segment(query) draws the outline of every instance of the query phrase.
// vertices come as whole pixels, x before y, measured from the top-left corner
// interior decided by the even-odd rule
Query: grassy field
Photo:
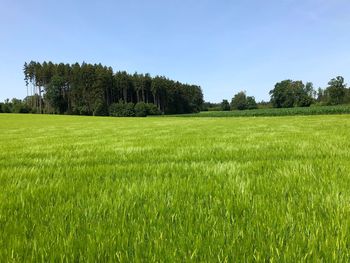
[[[0,262],[69,262],[73,261],[96,262],[163,262],[244,262],[249,261],[304,262],[350,262],[350,115],[238,118],[127,118],[67,116],[13,115],[0,114]]]
[[[178,115],[173,116],[190,117],[244,117],[277,116],[287,116],[306,115],[304,116],[311,115],[319,115],[350,114],[350,105],[338,105],[336,106],[316,106],[306,107],[284,108],[268,108],[264,109],[244,110],[222,111],[204,111],[199,113]]]

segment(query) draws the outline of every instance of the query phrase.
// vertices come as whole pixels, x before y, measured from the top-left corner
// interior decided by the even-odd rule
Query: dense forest
[[[112,68],[96,64],[79,63],[71,64],[55,64],[51,62],[45,62],[41,63],[32,61],[29,63],[25,63],[23,68],[27,89],[27,97],[25,100],[29,107],[39,113],[56,113],[61,114],[129,116],[151,114],[177,114],[198,112],[201,108],[203,101],[202,89],[198,86],[180,83],[161,76],[152,77],[148,74],[140,74],[136,73],[131,75],[124,71],[119,71],[114,73]]]

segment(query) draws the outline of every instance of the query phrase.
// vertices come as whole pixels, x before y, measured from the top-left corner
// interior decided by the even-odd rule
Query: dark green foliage
[[[67,102],[64,97],[63,92],[65,85],[65,81],[63,77],[56,75],[54,76],[53,76],[50,82],[47,86],[46,91],[44,98],[52,108],[55,114],[56,113],[60,113],[60,114],[64,113],[67,108]]]
[[[256,109],[257,108],[257,104],[254,97],[250,96],[246,96],[246,93],[242,91],[238,93],[232,98],[231,105],[231,109],[240,110],[252,109]]]
[[[328,82],[328,87],[324,89],[320,88],[318,89],[317,94],[317,101],[318,105],[334,105],[345,104],[350,103],[350,88],[347,88],[347,84],[344,83],[344,78],[340,76],[337,77],[332,79]]]
[[[93,115],[96,116],[108,116],[109,114],[108,108],[106,103],[102,101],[98,102],[96,102],[95,105]]]
[[[121,100],[120,102],[111,104],[109,108],[109,115],[111,116],[118,117],[123,115],[121,115],[122,113],[124,108],[124,104]]]
[[[147,115],[160,115],[162,114],[160,110],[152,103],[148,103],[146,104],[147,110]]]
[[[135,105],[134,109],[135,113],[135,116],[138,117],[144,117],[150,115],[160,115],[162,114],[160,110],[157,107],[157,106],[152,103],[147,103],[141,102],[136,104]]]
[[[316,96],[316,92],[313,87],[313,83],[309,82],[307,82],[304,88],[300,90],[299,91],[297,103],[298,108],[299,107],[309,107],[315,101],[314,97]]]
[[[160,115],[161,113],[161,112],[157,107],[157,106],[152,103],[148,103],[140,102],[134,105],[136,106],[134,108],[135,112],[135,116],[138,117],[144,117],[150,115]]]
[[[135,115],[134,103],[125,103],[122,101],[121,101],[117,103],[113,103],[109,108],[109,114],[110,116],[121,117],[134,117]]]
[[[8,110],[6,111],[9,111],[13,113],[21,113],[21,111],[24,111],[23,113],[27,113],[29,112],[25,112],[25,110],[24,106],[21,100],[14,98],[13,98],[10,103],[7,103],[8,107]]]
[[[147,104],[143,102],[140,102],[136,104],[134,108],[135,112],[135,116],[138,117],[146,117],[147,115],[148,110],[147,108]]]
[[[12,111],[11,106],[10,105],[5,103],[3,106],[3,109],[2,109],[4,113],[11,113]]]
[[[79,115],[83,115],[87,116],[91,115],[90,109],[89,109],[87,105],[83,105],[78,107],[74,110],[74,114],[75,113]]]
[[[285,81],[280,82],[276,84],[274,89],[269,92],[271,98],[271,102],[275,108],[282,108],[303,107],[307,107],[311,105],[313,101],[313,96],[312,98],[314,92],[313,88],[312,83],[307,83],[305,86],[302,81],[283,80]]]
[[[245,92],[242,91],[234,95],[231,102],[231,108],[234,109],[238,110],[242,110],[246,109],[247,105],[247,98]]]
[[[170,114],[182,113],[191,112],[199,112],[201,108],[203,101],[203,96],[201,90],[198,86],[190,85],[184,85],[178,82],[167,82],[163,80],[163,84],[166,85],[166,89],[159,91],[159,96],[163,97],[167,94],[165,101],[165,113]],[[162,104],[159,108],[160,109],[164,108]]]
[[[221,109],[221,104],[219,103],[204,102],[201,107],[201,111],[209,111],[216,110],[220,111]]]
[[[14,98],[13,100],[12,98],[12,112],[15,113],[29,113],[30,111],[30,110],[29,106],[22,101]]]
[[[247,105],[247,109],[257,109],[257,104],[254,97],[250,96],[247,96],[247,102],[246,100]]]
[[[328,86],[325,91],[325,95],[327,99],[326,103],[329,105],[337,105],[345,103],[347,93],[346,84],[344,84],[344,78],[340,76],[339,76],[329,81]]]
[[[224,99],[221,104],[221,110],[224,111],[230,111],[231,107],[230,109],[230,105],[228,101]]]
[[[126,117],[133,117],[135,116],[135,112],[134,105],[133,103],[126,103],[123,111],[122,110],[123,114],[122,115]]]
[[[25,100],[26,107],[13,109],[11,105],[1,105],[1,111],[14,112],[51,113],[89,115],[104,116],[109,114],[111,108],[114,109],[119,102],[128,103],[136,105],[135,115],[140,116],[154,114],[178,114],[195,113],[201,111],[227,111],[231,108],[241,110],[273,107],[278,108],[308,107],[315,102],[319,105],[334,105],[350,103],[350,91],[344,82],[344,78],[339,76],[331,80],[328,87],[324,89],[319,88],[316,93],[311,82],[305,84],[301,81],[285,80],[275,84],[275,88],[269,92],[271,99],[269,103],[262,102],[257,104],[254,97],[248,96],[243,92],[236,93],[230,104],[225,100],[221,103],[204,103],[202,91],[199,86],[180,83],[161,76],[152,77],[148,74],[141,74],[135,73],[131,75],[124,71],[113,72],[113,68],[95,64],[79,63],[71,64],[55,64],[51,62],[40,63],[32,61],[24,64],[23,69],[28,96]],[[128,109],[112,111],[115,116],[134,116],[130,105]],[[127,107],[120,104],[119,108]]]
[[[201,88],[199,86],[183,84],[161,76],[157,76],[153,78],[148,74],[136,74],[131,75],[124,71],[119,71],[114,74],[112,68],[103,66],[100,64],[93,64],[82,63],[81,65],[77,63],[71,65],[62,63],[56,64],[49,62],[40,63],[31,61],[30,63],[25,63],[24,68],[25,81],[28,88],[30,82],[33,88],[30,103],[33,111],[49,113],[62,113],[86,115],[106,115],[111,105],[117,103],[121,100],[125,103],[136,104],[142,102],[146,104],[151,103],[157,106],[158,111],[152,110],[153,113],[167,113],[169,114],[199,112],[203,101],[203,96]],[[132,116],[132,111],[130,106],[124,115]]]
[[[25,100],[22,100],[24,101],[14,98],[10,101],[9,99],[4,100],[6,101],[2,103],[0,103],[0,113],[27,113],[31,112],[31,109],[27,104]]]
[[[141,102],[136,104],[130,103],[125,103],[121,100],[117,103],[113,103],[109,108],[109,114],[110,116],[121,117],[134,117],[132,116],[140,117],[144,117],[150,115],[160,115],[161,113],[157,106],[152,103],[147,103]]]
[[[258,102],[257,104],[257,108],[260,109],[264,109],[271,108],[273,107],[271,103],[272,102],[268,102],[261,100],[263,101]]]

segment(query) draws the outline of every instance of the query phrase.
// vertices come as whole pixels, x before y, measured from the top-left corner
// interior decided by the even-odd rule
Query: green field
[[[350,262],[350,115],[237,118],[178,118],[174,117],[130,118],[0,114],[0,262],[73,262],[101,262],[105,261],[118,262],[239,262],[260,261],[283,262],[331,262]]]
[[[265,116],[263,117],[270,116],[287,116],[306,115],[304,116],[313,115],[329,115],[350,114],[350,105],[337,105],[335,106],[317,106],[305,107],[283,108],[269,108],[263,109],[243,110],[221,111],[205,111],[198,113],[189,114],[173,115],[177,117],[179,116],[184,117],[258,117]]]

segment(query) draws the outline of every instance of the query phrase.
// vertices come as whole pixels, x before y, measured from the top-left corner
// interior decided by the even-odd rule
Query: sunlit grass
[[[256,261],[294,262],[299,261],[350,261],[350,115],[332,116],[240,118],[126,118],[68,116],[10,115],[1,114],[0,122],[0,262],[15,261],[20,262],[77,261],[100,262],[166,261],[233,262]]]

